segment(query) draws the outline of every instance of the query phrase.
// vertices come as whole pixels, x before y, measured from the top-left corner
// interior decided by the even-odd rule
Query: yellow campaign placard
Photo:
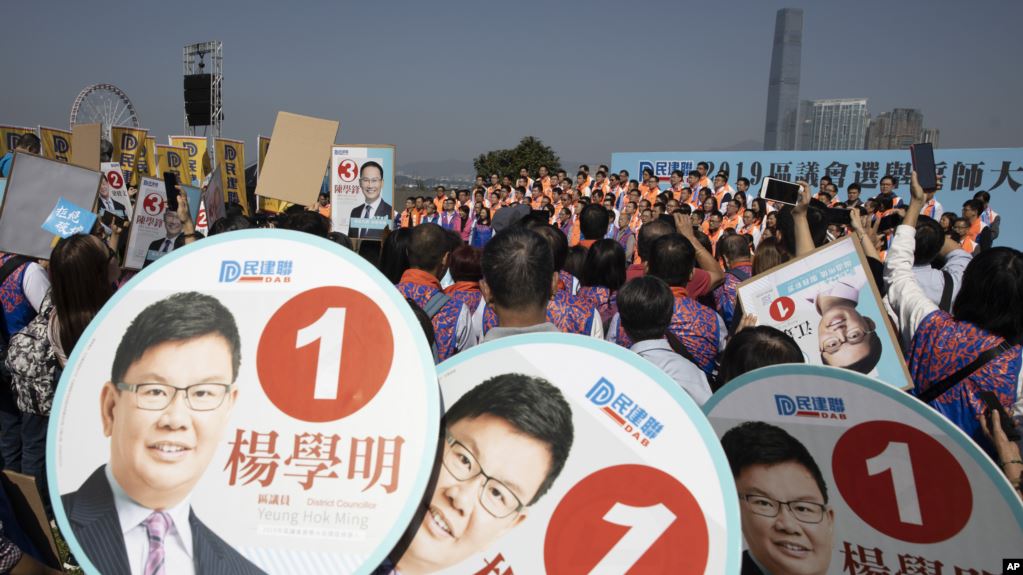
[[[258,136],[258,147],[257,170],[257,174],[264,164],[265,158],[269,148],[271,139],[270,137]]]
[[[41,151],[44,157],[68,163],[71,156],[71,146],[72,132],[65,130],[40,126],[39,129],[39,135],[41,142]]]
[[[35,134],[36,130],[34,128],[5,125],[0,125],[0,156],[14,150],[20,137],[25,134]]]
[[[140,176],[157,177],[157,167],[155,159],[155,137],[147,136],[144,144],[140,151],[137,167]]]
[[[149,130],[131,127],[115,126],[111,128],[112,143],[114,148],[112,160],[119,163],[125,180],[131,187],[136,187],[139,180],[137,172],[137,165]]]
[[[246,214],[250,213],[248,208],[245,177],[245,161],[244,156],[245,150],[243,141],[226,139],[214,139],[215,165],[220,171],[220,183],[223,191],[225,203],[237,203],[241,205]]]
[[[188,153],[187,158],[189,173],[201,184],[207,175],[204,169],[203,157],[207,152],[207,138],[199,136],[170,136],[168,140],[171,147],[180,148],[185,148]]]
[[[156,147],[157,167],[160,178],[166,172],[171,172],[175,173],[179,181],[190,186],[192,181],[192,176],[188,160],[188,149],[169,146],[157,145]]]

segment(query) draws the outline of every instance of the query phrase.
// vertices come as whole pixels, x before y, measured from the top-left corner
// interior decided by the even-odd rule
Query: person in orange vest
[[[714,189],[714,194],[719,206],[723,206],[726,202],[730,200],[734,192],[730,185],[727,183],[728,175],[723,172],[718,172],[714,177],[713,181]]]
[[[552,180],[549,174],[549,168],[545,165],[540,165],[538,169],[539,179],[542,191],[545,195],[549,195],[553,189]]]
[[[411,197],[405,200],[405,209],[399,214],[399,227],[404,228],[414,227],[419,224],[419,217],[415,207],[415,200]]]
[[[686,188],[684,181],[684,173],[680,170],[673,170],[669,178],[670,186],[669,190],[675,200],[680,200],[682,193]]]
[[[643,199],[647,200],[652,204],[656,201],[659,194],[661,193],[659,179],[652,175],[647,179],[645,191],[642,195]]]
[[[490,185],[486,189],[488,195],[493,192],[498,190],[500,185],[500,179],[497,173],[493,174],[490,174]]]
[[[725,213],[722,219],[721,226],[724,230],[730,228],[738,231],[741,226],[742,221],[739,212],[740,201],[736,199],[732,199],[725,204]]]
[[[711,213],[707,219],[707,231],[705,232],[709,239],[713,248],[712,252],[716,254],[716,248],[718,239],[721,237],[725,229],[722,224],[723,221],[722,214],[716,211]]]
[[[578,197],[589,197],[591,190],[588,183],[589,176],[585,172],[580,170],[577,174],[575,189]]]
[[[700,175],[697,184],[700,188],[711,188],[712,184],[708,175],[709,169],[709,163],[701,161],[697,165],[697,173]]]
[[[591,187],[593,191],[600,190],[604,196],[611,191],[610,182],[607,178],[606,172],[602,171],[598,171],[596,174],[596,179]]]
[[[447,198],[445,187],[443,185],[439,185],[435,187],[435,198],[432,200],[438,213],[444,210],[444,203]]]
[[[677,200],[672,198],[668,200],[665,205],[665,212],[667,215],[671,215],[678,211],[681,204]]]
[[[519,177],[523,182],[524,186],[528,192],[532,192],[534,181],[533,179],[529,177],[529,172],[527,168],[523,167],[520,168]]]
[[[592,187],[593,178],[590,175],[590,170],[588,165],[584,164],[579,166],[578,172],[581,172],[585,174],[585,179],[584,177],[586,187]]]
[[[964,237],[963,244],[964,250],[971,254],[976,255],[982,251],[990,248],[993,240],[991,230],[982,220],[980,216],[984,209],[984,205],[980,200],[970,199],[963,203],[963,218],[968,226]]]
[[[980,215],[980,219],[991,229],[992,240],[998,238],[1001,220],[1000,215],[990,207],[991,196],[989,192],[985,191],[980,191],[974,194],[973,199],[981,201],[984,207]],[[938,183],[938,187],[936,191],[940,191],[942,187],[942,182],[939,176]],[[933,199],[933,194],[929,194],[929,199]]]

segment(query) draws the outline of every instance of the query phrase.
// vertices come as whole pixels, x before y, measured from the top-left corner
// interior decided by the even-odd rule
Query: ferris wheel
[[[75,99],[71,109],[70,118],[70,127],[80,124],[97,123],[102,124],[103,137],[110,140],[112,126],[128,126],[138,128],[140,124],[134,107],[127,95],[119,88],[112,84],[103,83],[88,86],[81,91]]]

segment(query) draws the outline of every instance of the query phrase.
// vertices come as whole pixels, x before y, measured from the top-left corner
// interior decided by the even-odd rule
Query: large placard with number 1
[[[734,488],[721,449],[700,409],[671,379],[635,354],[593,338],[561,334],[538,334],[497,340],[458,355],[437,367],[447,414],[447,437],[435,491],[423,502],[428,512],[421,523],[411,525],[412,544],[397,560],[397,572],[511,575],[515,573],[583,574],[656,573],[737,575],[739,567],[739,527]],[[536,497],[537,486],[550,470],[552,457],[569,433],[574,438],[563,467],[546,493]],[[558,423],[567,417],[572,422],[568,429]],[[472,417],[459,417],[468,410]]]
[[[204,566],[210,572],[249,572],[250,565],[266,573],[369,573],[381,563],[414,515],[433,469],[438,440],[440,401],[430,349],[408,305],[384,277],[355,254],[307,234],[275,230],[253,230],[208,238],[172,252],[137,276],[116,294],[82,337],[60,383],[51,418],[49,482],[59,525],[75,554],[88,572],[124,572],[134,548],[118,549],[117,535],[82,520],[82,508],[112,526],[119,520],[106,471],[132,500],[145,499],[147,481],[166,491],[194,482],[185,499],[170,499],[168,507],[181,507],[225,543],[215,549],[220,557],[239,557]],[[237,369],[215,370],[234,361],[229,339],[203,322],[216,317],[215,326],[238,334]],[[121,376],[112,376],[120,349],[126,349],[130,368]],[[209,401],[225,383],[233,389],[222,401]],[[170,385],[179,389],[141,387],[146,384]]]
[[[908,394],[883,383],[847,370],[807,365],[779,365],[744,374],[721,390],[703,407],[719,436],[740,432],[752,424],[760,435],[789,436],[805,448],[820,472],[825,492],[805,481],[803,492],[793,495],[801,477],[810,479],[806,464],[777,456],[779,442],[767,444],[754,454],[735,446],[735,459],[755,463],[769,459],[771,464],[745,466],[737,478],[747,554],[767,567],[826,566],[824,573],[884,573],[975,574],[1000,572],[1002,558],[1017,556],[1023,547],[1023,505],[995,464],[960,430],[928,406]],[[781,500],[809,501],[802,516],[781,506],[773,519],[765,516],[763,499],[743,497],[749,494]],[[819,522],[811,509],[826,492],[828,511]],[[783,541],[788,547],[773,544]]]

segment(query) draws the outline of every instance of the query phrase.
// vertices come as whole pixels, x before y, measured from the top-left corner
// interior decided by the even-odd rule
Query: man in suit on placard
[[[195,292],[175,294],[147,307],[131,322],[116,351],[110,380],[103,385],[100,400],[104,435],[110,438],[110,462],[96,469],[77,491],[62,495],[62,502],[75,539],[92,565],[105,575],[250,574],[264,573],[204,525],[190,505],[191,493],[208,466],[225,431],[238,394],[235,382],[240,364],[240,337],[232,313],[213,297]]]
[[[384,184],[384,174],[382,166],[375,161],[370,160],[362,165],[359,174],[359,182],[364,198],[364,203],[351,210],[350,218],[349,233],[350,238],[373,239],[382,239],[384,228],[389,222],[392,217],[392,206],[381,198],[381,194]],[[379,219],[384,226],[377,228],[364,227],[364,222],[355,222],[357,218],[362,220],[373,219]]]

